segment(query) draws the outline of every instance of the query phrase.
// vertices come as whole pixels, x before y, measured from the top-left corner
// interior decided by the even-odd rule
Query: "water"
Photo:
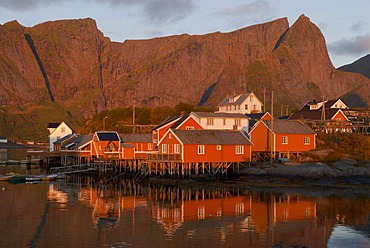
[[[137,183],[127,180],[121,180],[102,184],[95,177],[79,176],[71,176],[65,179],[46,183],[30,184],[0,183],[0,247],[213,247],[370,247],[370,192],[368,188],[345,189],[327,188],[271,188],[256,188],[241,184],[222,184],[210,183],[201,185],[195,182],[186,182],[179,185],[167,185],[156,183]],[[0,160],[6,156],[6,160],[24,160],[26,149],[1,150]],[[34,173],[28,170],[25,165],[0,166],[0,174],[15,172],[21,174]]]
[[[226,184],[185,182],[179,185],[167,185],[156,183],[136,183],[124,179],[114,182],[103,184],[91,177],[71,176],[65,179],[46,183],[30,184],[0,184],[0,247],[213,247],[370,247],[370,192],[366,189],[293,188],[254,188],[241,184]]]

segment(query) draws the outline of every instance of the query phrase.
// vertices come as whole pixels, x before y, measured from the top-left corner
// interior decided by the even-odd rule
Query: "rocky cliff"
[[[359,73],[367,77],[368,78],[370,78],[370,54],[367,55],[361,58],[350,64],[339,67],[338,70],[348,72]]]
[[[78,125],[94,114],[106,109],[131,105],[133,101],[142,106],[174,105],[181,102],[211,106],[216,106],[225,95],[253,90],[261,100],[266,92],[266,105],[269,105],[270,93],[273,90],[278,110],[280,105],[288,105],[295,109],[312,99],[331,98],[345,96],[350,105],[370,105],[370,80],[358,74],[341,72],[334,68],[328,55],[324,38],[318,27],[310,21],[308,17],[303,15],[290,27],[286,18],[248,27],[228,33],[214,33],[203,35],[181,35],[143,40],[128,40],[122,43],[112,42],[99,31],[94,20],[87,19],[47,22],[28,28],[23,27],[15,21],[0,26],[0,134],[10,134],[6,131],[10,123],[34,123],[35,128],[43,129],[47,122],[66,120]]]

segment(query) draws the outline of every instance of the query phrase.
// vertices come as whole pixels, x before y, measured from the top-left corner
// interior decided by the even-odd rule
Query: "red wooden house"
[[[100,132],[95,132],[93,138],[92,142],[93,146],[92,151],[92,155],[97,157],[98,158],[102,158],[117,159],[121,158],[122,147],[121,146],[121,141],[120,137],[117,132],[113,131],[98,131]]]
[[[250,139],[253,144],[252,151],[258,153],[272,152],[280,157],[285,154],[298,153],[315,149],[315,140],[316,134],[308,125],[296,120],[285,120],[273,119],[275,120],[259,121],[251,128],[249,135]]]
[[[201,125],[190,115],[183,115],[179,116],[173,116],[166,119],[163,123],[152,129],[152,134],[153,144],[157,145],[157,143],[161,140],[168,130],[169,128],[183,130],[203,129]]]
[[[120,134],[121,141],[125,144],[131,144],[134,149],[135,152],[134,157],[137,158],[146,158],[148,154],[158,153],[157,152],[157,151],[154,147],[152,140],[152,135],[150,134],[135,133],[133,134]]]
[[[174,154],[179,156],[180,160],[184,163],[202,163],[207,162],[211,163],[224,162],[243,162],[250,161],[251,155],[251,147],[252,145],[248,138],[240,131],[224,130],[179,130],[170,128],[159,143],[159,154]]]

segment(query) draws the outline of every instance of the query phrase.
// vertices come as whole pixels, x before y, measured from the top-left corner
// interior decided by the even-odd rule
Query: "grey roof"
[[[48,123],[47,128],[56,128],[62,123]]]
[[[120,138],[117,132],[111,131],[100,131],[95,133],[97,134],[99,140],[102,141],[120,141]]]
[[[151,134],[141,133],[133,133],[135,134],[129,133],[131,134],[120,134],[121,140],[121,141],[125,143],[128,142],[133,142],[131,143],[138,142],[146,143],[148,142],[152,142],[152,136]]]
[[[154,130],[159,129],[161,127],[167,125],[167,124],[176,120],[180,118],[180,116],[169,116],[166,120],[157,126],[151,129]]]
[[[122,144],[122,147],[127,148],[134,148],[134,145],[133,144],[129,144],[126,143]]]
[[[228,145],[251,145],[251,143],[247,137],[240,131],[224,130],[185,130],[171,129],[176,136],[185,144],[205,144]]]
[[[176,128],[182,124],[190,115],[188,114],[186,114],[182,116],[170,127],[172,128]]]
[[[238,94],[230,96],[225,97],[218,105],[219,107],[231,105],[241,105],[247,98],[252,93],[248,93],[244,94]],[[238,96],[241,96],[234,102],[229,102],[229,99],[233,99]]]
[[[209,118],[249,118],[246,115],[238,113],[227,113],[215,112],[217,113],[211,112],[192,112],[195,116]]]
[[[69,139],[73,138],[74,136],[75,138],[75,134],[69,134],[61,138],[56,140],[54,143],[55,144],[61,144]]]
[[[297,120],[286,120],[274,119],[273,122],[273,132],[279,134],[315,134],[315,133],[308,125],[301,122]],[[271,129],[272,127],[272,121],[270,120],[266,120],[268,121],[262,121]]]
[[[322,108],[321,108],[317,110],[305,110],[303,109],[299,111],[292,114],[289,118],[291,120],[303,119],[308,120],[321,120],[322,110]],[[325,109],[325,120],[331,120],[339,110],[340,109],[326,108]]]
[[[246,114],[246,116],[252,119],[259,120],[266,114],[269,112],[262,112],[260,113]]]
[[[76,150],[80,147],[85,145],[91,141],[92,141],[93,137],[93,134],[83,134],[78,136],[64,144],[63,147],[68,147],[69,150]]]

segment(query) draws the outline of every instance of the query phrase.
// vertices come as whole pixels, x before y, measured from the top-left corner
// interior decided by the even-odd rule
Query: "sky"
[[[89,17],[95,20],[99,30],[113,41],[122,42],[129,39],[145,39],[186,33],[191,34],[205,34],[219,31],[224,32],[230,32],[245,27],[274,20],[286,16],[291,26],[301,14],[308,16],[321,30],[326,40],[330,57],[335,67],[351,63],[360,58],[370,53],[370,0],[233,0],[97,0],[0,0],[0,24],[15,20],[25,27],[30,27],[48,21],[85,18]]]

